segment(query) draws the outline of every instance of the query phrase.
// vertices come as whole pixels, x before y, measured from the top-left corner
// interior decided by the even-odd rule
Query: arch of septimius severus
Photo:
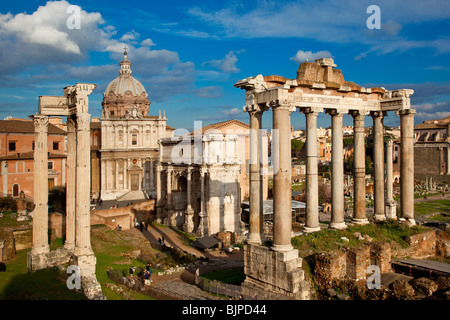
[[[86,296],[91,299],[105,299],[95,275],[96,258],[91,246],[90,235],[90,116],[88,108],[88,97],[95,88],[94,84],[79,83],[75,85],[64,88],[64,96],[39,96],[39,114],[32,115],[35,127],[34,174],[34,196],[35,208],[33,212],[32,249],[28,254],[28,271],[34,271],[57,265],[66,264],[76,265],[79,269],[80,284]],[[67,195],[66,212],[66,238],[64,247],[51,251],[49,247],[48,228],[48,163],[47,140],[49,116],[67,116],[67,178],[66,191]]]
[[[336,69],[333,59],[322,58],[312,62],[304,62],[298,67],[296,79],[289,79],[279,76],[264,76],[260,75],[238,81],[234,86],[246,90],[246,103],[244,111],[249,113],[251,132],[260,132],[263,113],[273,109],[273,127],[276,146],[273,150],[274,163],[273,205],[274,209],[273,244],[271,248],[260,246],[262,234],[262,205],[259,197],[261,185],[260,162],[258,152],[251,152],[250,209],[250,224],[245,256],[245,272],[248,277],[243,286],[250,295],[252,290],[263,289],[284,294],[294,298],[307,299],[308,295],[297,251],[291,245],[292,220],[291,215],[291,169],[290,118],[297,109],[306,115],[306,208],[305,231],[310,232],[320,230],[318,208],[317,117],[322,111],[331,116],[332,130],[332,164],[331,177],[332,199],[331,228],[340,229],[346,228],[344,217],[343,124],[343,116],[349,114],[353,117],[354,129],[354,213],[352,222],[356,224],[366,224],[365,173],[364,118],[369,115],[373,120],[374,144],[374,220],[379,221],[387,218],[395,218],[392,195],[392,156],[392,145],[388,143],[387,179],[385,183],[383,120],[388,111],[395,111],[400,117],[401,135],[400,220],[410,225],[414,225],[414,118],[415,110],[410,108],[410,100],[413,90],[407,89],[388,91],[383,88],[364,88],[352,82],[345,81],[341,70]],[[259,141],[258,134],[252,134],[250,138],[251,149],[258,150]],[[385,196],[385,185],[388,192]]]

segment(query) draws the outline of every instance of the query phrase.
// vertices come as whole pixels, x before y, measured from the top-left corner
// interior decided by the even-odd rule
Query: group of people
[[[135,218],[135,227],[140,229],[141,233],[142,231],[143,233],[144,227],[146,231],[148,228],[148,223],[144,221],[143,221],[139,223],[137,220],[137,218]]]
[[[144,284],[146,285],[150,285],[153,280],[151,278],[152,273],[153,273],[152,269],[151,269],[149,264],[147,262],[146,269],[145,268],[143,276],[144,278]]]
[[[141,277],[144,281],[145,286],[146,285],[150,285],[153,280],[151,278],[153,271],[151,268],[149,263],[147,263],[146,267],[141,276]],[[129,270],[130,275],[133,276],[135,272],[136,268],[137,267],[132,266]],[[139,278],[139,275],[138,276]]]

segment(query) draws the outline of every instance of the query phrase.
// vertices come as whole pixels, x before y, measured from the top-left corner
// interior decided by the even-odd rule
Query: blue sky
[[[123,57],[123,47],[127,46],[134,76],[143,83],[150,97],[150,115],[157,115],[159,110],[165,110],[169,126],[192,130],[197,119],[205,125],[234,118],[248,122],[248,115],[241,110],[245,100],[245,92],[234,87],[235,81],[260,74],[295,78],[297,68],[305,58],[312,62],[315,58],[332,57],[346,79],[367,87],[382,86],[388,89],[410,88],[415,90],[411,103],[417,111],[416,124],[429,119],[443,118],[450,115],[450,0],[416,1],[361,0],[299,1],[151,1],[84,0],[80,1],[55,1],[19,0],[14,2],[2,1],[0,5],[0,119],[9,116],[25,118],[37,111],[38,95],[62,95],[62,88],[80,81],[99,85],[89,99],[91,116],[100,116],[102,94],[108,84],[118,75],[119,63]],[[67,25],[69,4],[81,7],[80,29],[69,29]],[[381,29],[369,29],[366,23],[371,14],[366,11],[370,5],[378,5],[381,15]],[[304,114],[292,114],[292,124],[297,130],[305,127]],[[399,124],[399,117],[390,112],[384,124],[394,126]],[[272,117],[269,111],[263,115],[263,126],[270,129]],[[318,126],[330,125],[329,115],[319,115]],[[351,116],[345,116],[343,124],[352,125]],[[371,125],[371,119],[367,116],[366,125]]]

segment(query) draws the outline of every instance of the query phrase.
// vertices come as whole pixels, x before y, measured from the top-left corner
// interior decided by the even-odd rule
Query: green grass
[[[329,251],[338,249],[344,247],[359,247],[364,241],[359,240],[352,234],[358,232],[369,235],[374,241],[394,241],[398,243],[403,247],[407,246],[405,239],[407,236],[427,230],[426,228],[415,226],[411,228],[408,227],[395,221],[387,221],[382,223],[356,226],[349,226],[346,230],[324,229],[317,232],[299,236],[292,238],[292,245],[297,249],[307,251]],[[348,243],[340,238],[345,237],[349,239]]]
[[[242,268],[229,268],[231,269],[226,269],[218,270],[202,275],[201,277],[212,281],[215,280],[230,284],[239,285],[245,280],[245,275]]]
[[[446,200],[442,199],[443,200],[438,200],[426,202],[423,202],[415,203],[414,208],[416,214],[420,214],[422,215],[424,214],[445,212],[449,213],[450,211],[450,200]]]
[[[14,259],[6,263],[6,271],[0,273],[0,300],[84,300],[86,299],[82,292],[75,290],[68,290],[66,283],[68,275],[56,268],[50,268],[30,273],[27,272],[27,254],[30,250],[24,250],[18,251]]]

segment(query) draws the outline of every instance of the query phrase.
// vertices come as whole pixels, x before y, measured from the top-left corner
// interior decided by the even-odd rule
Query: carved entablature
[[[383,95],[383,99],[380,100],[381,110],[386,111],[402,110],[406,109],[410,109],[410,97],[415,91],[411,89],[398,89],[400,90],[388,91]]]
[[[374,111],[381,111],[402,110],[410,108],[410,96],[415,92],[410,89],[403,89],[388,91],[383,87],[365,88],[349,81],[344,81],[341,70],[333,69],[336,65],[331,59],[319,60],[314,63],[305,62],[300,66],[297,79],[288,79],[278,76],[262,76],[250,77],[236,82],[235,87],[246,90],[246,106],[242,107],[244,112],[254,111],[256,106],[266,105],[274,101],[283,101],[283,105],[292,105],[302,110],[306,108],[325,109],[333,109],[340,113],[346,113],[350,110],[358,110],[365,114]],[[320,76],[312,71],[321,70]]]

